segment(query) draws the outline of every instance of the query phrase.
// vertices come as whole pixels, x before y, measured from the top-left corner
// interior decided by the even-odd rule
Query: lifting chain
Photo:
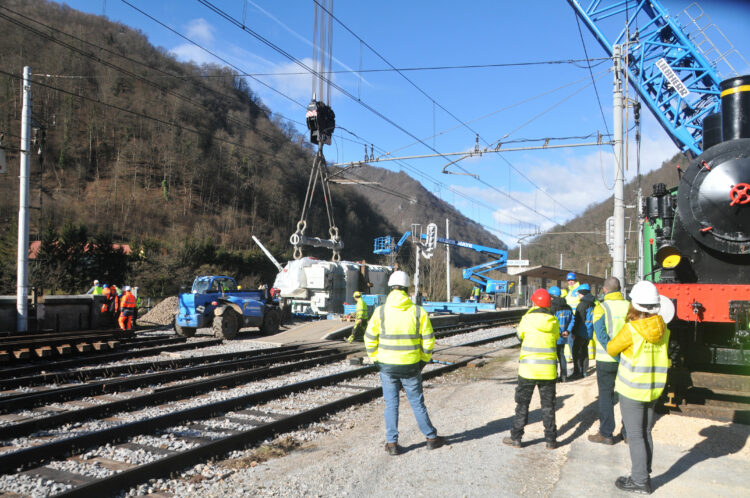
[[[294,260],[301,259],[303,255],[301,246],[307,245],[332,249],[332,261],[337,262],[341,261],[340,251],[345,246],[341,240],[338,228],[335,223],[326,162],[322,149],[323,145],[319,143],[319,149],[314,159],[300,218],[297,223],[296,230],[290,237],[290,242],[294,247]],[[307,219],[318,182],[320,183],[329,225],[329,239],[322,239],[315,237],[306,237],[305,232],[307,225]]]

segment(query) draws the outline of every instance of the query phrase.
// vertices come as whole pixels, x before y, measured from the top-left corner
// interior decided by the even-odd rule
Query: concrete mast
[[[28,308],[27,297],[29,293],[28,278],[29,224],[29,178],[30,162],[31,102],[31,84],[30,79],[31,71],[29,66],[25,66],[23,72],[23,81],[22,85],[23,97],[19,177],[20,181],[19,201],[18,238],[17,271],[17,332],[24,332],[28,331]]]
[[[622,45],[613,45],[614,71],[614,85],[613,100],[614,118],[613,129],[614,151],[614,243],[612,276],[618,278],[621,284],[621,288],[625,289],[625,217],[624,194],[623,153],[623,101],[621,55]]]

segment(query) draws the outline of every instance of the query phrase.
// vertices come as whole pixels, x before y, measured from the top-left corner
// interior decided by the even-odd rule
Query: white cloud
[[[304,69],[292,61],[286,63],[274,65],[272,69],[268,72],[278,74],[261,78],[271,86],[283,93],[293,98],[306,102],[311,97],[312,81],[312,75],[308,73],[304,73]],[[309,67],[312,67],[312,58],[306,58],[301,61]],[[318,96],[318,100],[324,100],[324,96]],[[285,73],[302,73],[300,74],[283,74]]]
[[[176,56],[178,60],[185,61],[191,61],[197,64],[212,63],[220,63],[220,61],[201,48],[191,43],[185,43],[173,48],[171,52]]]
[[[203,18],[197,18],[188,22],[187,27],[187,37],[193,39],[199,43],[206,44],[211,44],[214,40],[214,34],[215,28]]]
[[[493,184],[500,190],[510,195],[513,199],[488,187],[467,187],[452,185],[453,188],[482,203],[496,208],[492,214],[493,221],[502,229],[512,233],[529,232],[528,227],[520,223],[536,224],[542,231],[555,226],[548,218],[561,223],[582,213],[589,204],[600,202],[611,196],[614,181],[614,155],[610,146],[590,150],[576,157],[570,152],[549,152],[549,156],[537,154],[520,158],[509,153],[505,157],[543,191],[537,190],[514,172],[510,190],[506,191],[505,186]],[[641,173],[646,173],[657,168],[678,151],[672,142],[659,128],[658,123],[652,118],[650,123],[644,123],[641,151]],[[636,173],[636,151],[632,142],[628,151],[630,159],[625,175],[626,182],[634,178]],[[502,168],[507,167],[501,159]],[[491,183],[486,177],[482,179]]]

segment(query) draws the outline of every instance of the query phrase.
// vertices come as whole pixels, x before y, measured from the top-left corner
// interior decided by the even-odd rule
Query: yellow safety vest
[[[368,320],[369,316],[368,311],[369,311],[368,307],[363,298],[360,297],[357,301],[356,308],[355,318],[359,320]]]
[[[633,355],[631,359],[621,353],[615,386],[615,391],[622,395],[635,401],[648,402],[658,399],[666,385],[669,364],[668,353],[668,348],[670,332],[667,328],[658,343],[652,343],[643,338],[630,322],[626,326],[630,327],[633,343],[632,347]]]
[[[581,298],[580,294],[576,291],[580,285],[577,281],[576,284],[573,288],[568,289],[568,293],[565,298],[566,302],[571,308],[575,312],[577,306],[580,302]]]
[[[613,299],[615,300],[605,300],[599,303],[604,312],[605,325],[608,336],[613,339],[626,323],[626,317],[630,305],[629,301],[625,300]],[[617,360],[610,356],[598,341],[594,334],[594,338],[596,345],[596,361],[601,362],[617,362]]]
[[[435,337],[431,323],[427,314],[421,306],[414,305],[409,299],[405,292],[396,290],[390,293],[385,304],[378,307],[368,325],[364,339],[366,352],[374,362],[395,365],[408,365],[430,361],[435,343]]]
[[[539,307],[532,307],[523,317],[517,329],[518,335],[522,342],[519,363],[519,376],[527,379],[540,380],[554,380],[557,376],[557,367],[556,344],[559,334],[559,323],[552,313],[533,312]]]

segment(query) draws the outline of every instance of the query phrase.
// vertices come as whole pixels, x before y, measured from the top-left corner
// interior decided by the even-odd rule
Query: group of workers
[[[572,307],[559,288],[537,289],[531,297],[533,306],[523,317],[517,330],[521,344],[515,400],[516,406],[513,426],[503,443],[520,449],[534,387],[540,392],[546,449],[557,449],[557,429],[555,419],[556,383],[567,376],[567,362],[564,357],[564,346],[573,336],[574,375],[586,376],[588,368],[588,341],[594,339],[598,391],[599,431],[588,438],[590,442],[612,445],[621,440],[628,444],[631,458],[631,474],[616,479],[615,486],[621,490],[643,494],[652,493],[650,478],[653,453],[652,431],[656,403],[666,384],[670,332],[659,313],[664,300],[651,282],[643,281],[633,285],[629,301],[622,296],[619,279],[610,277],[604,281],[602,299],[597,301],[586,284],[579,285],[574,274],[568,274],[569,288],[576,291]],[[379,370],[385,404],[386,453],[397,456],[402,450],[398,443],[399,390],[404,389],[420,430],[426,438],[426,449],[438,448],[447,443],[432,424],[425,405],[422,384],[422,368],[431,361],[435,338],[429,316],[422,307],[414,304],[407,294],[411,279],[402,270],[391,274],[388,284],[390,290],[385,302],[370,315],[360,293],[354,293],[358,304],[356,331],[364,330],[364,343],[367,354]],[[614,436],[615,425],[614,406],[620,400],[623,426],[620,435]]]
[[[567,372],[567,365],[560,353],[560,340],[566,340],[572,332],[574,336],[574,365],[585,375],[587,367],[576,363],[576,351],[585,350],[587,340],[575,342],[581,329],[570,325],[571,321],[582,319],[586,328],[591,322],[596,350],[595,354],[598,394],[599,432],[588,437],[591,442],[612,445],[621,440],[628,444],[631,460],[631,475],[617,478],[614,485],[621,490],[644,494],[652,493],[650,476],[653,453],[652,429],[656,402],[665,387],[669,363],[668,346],[670,333],[660,313],[663,300],[652,282],[640,281],[632,287],[629,301],[622,296],[619,279],[611,277],[604,281],[602,299],[598,302],[584,293],[572,318],[569,304],[560,302],[559,289],[538,289],[531,297],[533,306],[521,320],[517,332],[522,342],[516,391],[516,413],[510,435],[502,442],[519,448],[528,418],[528,408],[535,385],[539,389],[546,445],[548,449],[556,449],[555,398],[559,363],[561,376]],[[620,435],[614,436],[615,425],[614,406],[619,400],[623,424]],[[580,305],[585,301],[591,301],[592,305]]]
[[[101,307],[101,312],[110,314],[114,323],[117,323],[121,330],[134,330],[136,323],[138,307],[140,303],[137,294],[138,287],[132,289],[129,285],[125,285],[121,290],[114,284],[100,284],[99,280],[94,280],[91,293],[94,295],[102,295],[105,300]]]

